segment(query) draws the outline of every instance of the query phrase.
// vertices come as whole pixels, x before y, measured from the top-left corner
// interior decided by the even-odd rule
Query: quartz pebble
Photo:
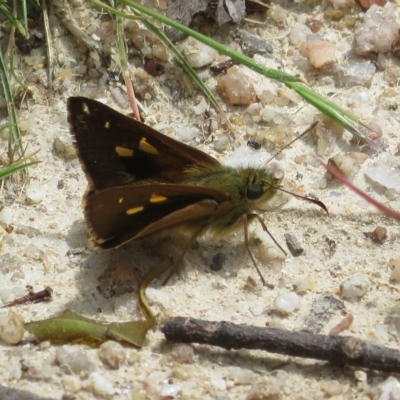
[[[44,256],[44,254],[43,250],[39,249],[35,244],[32,243],[28,245],[28,247],[24,250],[24,254],[25,256],[35,260],[42,260]]]
[[[8,207],[4,207],[0,212],[0,224],[5,225],[3,226],[8,226],[11,224],[12,216],[12,212],[10,208]]]
[[[154,304],[158,304],[160,306],[164,307],[168,307],[168,306],[170,302],[170,295],[162,290],[149,287],[147,287],[145,291],[146,299],[147,297],[148,301]]]
[[[371,286],[371,282],[367,274],[356,274],[346,279],[346,280],[341,283],[340,288],[340,293],[341,297],[351,301],[355,301],[364,296],[367,292]]]
[[[259,400],[263,399],[274,400],[280,400],[288,397],[284,394],[283,390],[287,385],[284,379],[279,377],[277,378],[270,377],[262,379],[263,381],[255,383],[250,389],[247,394],[245,398],[247,400]]]
[[[82,386],[82,384],[80,378],[74,375],[63,375],[62,380],[63,386],[66,391],[73,393],[77,393],[81,390]]]
[[[194,140],[199,136],[199,132],[197,130],[185,127],[180,128],[176,129],[175,134],[176,138],[180,141],[183,142],[188,143]]]
[[[60,366],[63,366],[67,372],[79,375],[88,375],[93,372],[96,368],[94,362],[87,352],[80,349],[75,346],[69,345],[64,345],[56,349],[56,360]]]
[[[239,66],[234,66],[228,70],[227,74],[220,77],[218,81],[216,89],[218,93],[222,98],[225,103],[232,105],[248,105],[255,102],[256,98],[256,93],[253,84],[249,80],[246,75],[241,72]]]
[[[171,358],[175,360],[177,363],[184,364],[193,363],[194,359],[194,350],[193,346],[189,344],[180,343],[175,345],[174,346],[171,352]]]
[[[115,393],[115,389],[110,381],[98,372],[92,372],[89,377],[86,385],[85,386],[86,390],[90,391],[95,394],[99,396],[107,398],[111,396]]]
[[[309,28],[303,24],[298,22],[295,22],[291,28],[289,35],[289,39],[291,44],[293,45],[297,45],[301,42],[305,42],[308,36],[311,32],[310,28]]]
[[[219,391],[226,391],[226,380],[222,378],[211,379],[211,385],[216,389]]]
[[[371,83],[377,68],[375,64],[371,61],[367,60],[368,61],[361,61],[345,63],[337,67],[336,82],[337,85],[343,87],[349,87],[358,86],[369,87]]]
[[[256,375],[255,376],[254,372],[248,369],[237,367],[231,367],[230,370],[230,376],[235,382],[235,384],[242,385],[246,385],[251,384],[253,380],[254,380]]]
[[[184,54],[187,60],[191,67],[196,68],[200,68],[210,64],[217,58],[218,52],[210,47],[200,42],[193,38],[189,37],[186,39],[177,46],[179,50]]]
[[[166,398],[171,399],[176,398],[176,397],[179,393],[181,391],[181,387],[180,386],[176,384],[170,383],[167,381],[163,383],[160,394],[162,398]]]
[[[100,346],[99,357],[102,362],[108,366],[113,369],[119,369],[120,364],[125,360],[126,356],[126,351],[123,346],[121,346],[118,342],[112,341],[107,341]]]
[[[276,298],[274,303],[276,311],[283,314],[289,314],[294,312],[295,310],[299,308],[300,304],[300,300],[298,295],[294,292],[286,292]]]
[[[338,154],[333,157],[329,160],[329,164],[336,168],[337,170],[351,181],[353,180],[360,169],[360,161],[363,162],[369,156],[363,153],[361,157],[357,157],[361,153],[349,153],[347,154]]]
[[[68,136],[60,135],[54,140],[54,146],[55,152],[59,155],[63,155],[67,160],[71,160],[76,158],[77,156],[75,149],[72,143],[72,139]]]
[[[400,194],[400,164],[399,160],[395,157],[387,156],[388,157],[383,157],[367,167],[365,171],[365,175],[374,182],[390,190],[394,191],[398,194]]]
[[[24,329],[24,321],[22,316],[16,314],[12,314],[8,316],[0,316],[0,339],[5,342],[9,344],[15,344],[19,343],[22,339],[24,335],[25,330]]]
[[[28,187],[26,191],[26,195],[27,199],[30,203],[35,204],[39,203],[43,200],[44,196],[44,191],[42,186],[37,182],[32,182]]]
[[[388,377],[384,382],[380,384],[376,387],[371,390],[371,398],[384,400],[385,399],[400,399],[400,382],[394,377]]]
[[[357,27],[355,34],[355,53],[361,56],[376,56],[377,53],[386,53],[390,51],[392,46],[398,35],[399,26],[396,21],[396,7],[393,3],[388,6],[383,8],[376,5],[371,6],[365,14],[363,22]]]
[[[296,292],[297,293],[303,293],[311,289],[315,285],[313,281],[310,277],[306,276],[302,276],[304,277],[300,277],[293,285],[294,289]]]
[[[336,45],[332,43],[325,41],[308,41],[306,42],[301,42],[299,46],[300,54],[304,57],[306,57],[311,65],[316,68],[321,68],[327,65],[337,62],[336,51]]]

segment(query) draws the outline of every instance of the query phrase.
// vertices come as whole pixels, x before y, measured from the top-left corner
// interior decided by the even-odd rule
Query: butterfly
[[[221,165],[216,159],[197,149],[175,140],[136,120],[124,115],[97,101],[82,97],[70,97],[67,104],[70,129],[79,159],[88,181],[88,187],[84,195],[83,203],[84,213],[92,247],[105,250],[118,247],[132,240],[136,240],[169,229],[179,227],[190,228],[192,235],[184,251],[174,265],[178,265],[187,251],[199,236],[208,231],[217,235],[227,233],[243,226],[246,249],[263,283],[266,283],[248,245],[248,223],[257,218],[264,230],[269,231],[258,212],[261,206],[275,195],[280,188],[284,171],[275,163],[268,164],[265,168],[244,167],[238,168]],[[318,200],[303,198],[323,208],[327,213],[325,205]]]

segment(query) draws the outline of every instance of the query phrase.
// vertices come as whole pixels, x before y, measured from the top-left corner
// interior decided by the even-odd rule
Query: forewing
[[[89,231],[95,247],[106,249],[117,247],[130,240],[136,239],[169,228],[185,223],[198,222],[211,216],[219,209],[220,205],[229,201],[229,193],[211,188],[185,185],[163,184],[156,185],[146,185],[111,188],[99,192],[89,191],[85,198],[85,215]]]
[[[86,174],[92,189],[102,190],[113,187],[133,184],[141,180],[169,183],[180,183],[185,177],[185,172],[190,168],[201,165],[219,165],[218,161],[207,154],[164,135],[148,126],[120,113],[105,105],[94,100],[82,97],[69,97],[68,102],[68,119],[76,148],[83,168]]]

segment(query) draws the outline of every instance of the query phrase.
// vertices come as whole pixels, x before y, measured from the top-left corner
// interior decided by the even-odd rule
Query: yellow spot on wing
[[[141,150],[142,150],[147,153],[157,155],[158,153],[158,151],[155,147],[148,143],[147,142],[145,137],[142,137],[139,145]]]
[[[121,204],[123,201],[124,199],[125,198],[121,197],[118,202]]]
[[[105,127],[107,130],[110,126],[110,121],[106,121],[105,126]]]
[[[140,212],[143,211],[144,207],[142,206],[138,206],[140,207],[134,207],[127,210],[126,213],[128,215],[132,215]]]
[[[153,193],[150,198],[150,203],[159,203],[164,202],[169,199],[168,198],[164,196]]]
[[[115,148],[116,153],[120,156],[123,157],[132,157],[134,153],[135,152],[131,149],[125,147],[117,146]]]

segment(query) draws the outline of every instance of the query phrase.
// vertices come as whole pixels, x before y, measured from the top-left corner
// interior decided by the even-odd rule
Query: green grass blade
[[[191,78],[199,87],[217,110],[222,113],[222,109],[221,109],[217,100],[209,89],[200,78],[193,68],[190,66],[185,57],[169,39],[159,28],[146,19],[142,19],[143,24],[145,25],[147,29],[159,38],[171,51],[182,66],[186,72]]]
[[[299,78],[289,74],[274,69],[270,69],[248,57],[232,49],[185,26],[180,24],[173,20],[167,17],[130,0],[121,0],[119,1],[137,11],[154,18],[167,25],[180,30],[186,34],[200,41],[244,65],[255,71],[260,73],[268,77],[282,82],[291,81],[299,81]],[[94,4],[104,9],[113,14],[130,19],[138,19],[134,16],[130,16],[118,11],[98,0],[89,0]]]
[[[7,106],[8,114],[10,122],[10,134],[8,144],[8,156],[11,157],[16,150],[18,154],[22,154],[23,150],[21,141],[20,136],[20,132],[18,122],[18,118],[11,89],[7,67],[4,60],[2,50],[0,47],[0,80],[2,85]]]
[[[288,82],[284,84],[295,91],[305,99],[309,103],[336,122],[342,126],[354,135],[367,140],[370,146],[375,147],[378,146],[361,131],[350,122],[353,121],[369,129],[368,127],[364,125],[360,119],[341,107],[339,105],[310,89],[306,86],[300,83],[294,82]]]
[[[277,80],[296,91],[308,102],[325,114],[332,118],[353,134],[369,141],[370,145],[377,147],[371,140],[350,121],[352,121],[365,126],[359,119],[338,105],[313,91],[303,84],[301,84],[299,78],[283,72],[265,67],[264,65],[256,62],[251,58],[244,55],[236,51],[177,22],[159,13],[131,0],[120,0],[120,4],[124,4],[130,7],[134,10],[154,18],[167,25],[179,30],[224,54],[243,65],[269,78]],[[137,17],[126,15],[118,11],[98,0],[89,0],[94,4],[104,9],[113,14],[130,19],[137,19]]]
[[[0,5],[0,14],[4,14],[5,16],[19,32],[19,33],[25,37],[27,37],[27,30],[25,30],[24,26],[20,23],[8,9],[5,5],[1,4]]]
[[[23,25],[24,29],[26,32],[26,36],[29,36],[28,31],[28,24],[27,9],[27,5],[26,0],[21,0],[21,7],[22,11]]]
[[[0,169],[0,181],[17,172],[25,169],[31,166],[39,163],[41,161],[34,161],[26,162],[40,151],[38,150],[34,152],[4,168]]]

